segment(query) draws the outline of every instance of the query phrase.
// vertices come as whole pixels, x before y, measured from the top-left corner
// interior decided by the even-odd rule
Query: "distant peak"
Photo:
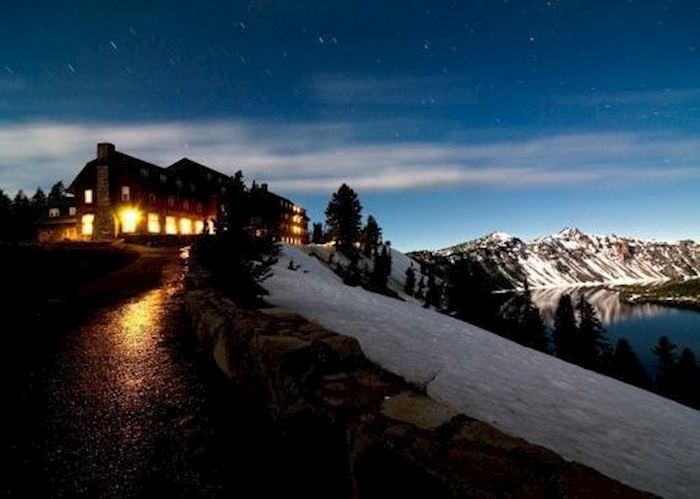
[[[504,242],[514,239],[514,236],[502,231],[494,231],[487,235],[484,239],[485,239]]]
[[[557,233],[556,232],[555,236],[569,238],[574,238],[586,235],[576,227],[565,227]]]

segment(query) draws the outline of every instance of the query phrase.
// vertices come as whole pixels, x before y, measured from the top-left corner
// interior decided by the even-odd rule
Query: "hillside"
[[[700,497],[700,477],[696,471],[700,458],[700,412],[628,385],[521,346],[477,327],[416,305],[343,285],[340,279],[321,262],[298,248],[286,246],[272,277],[265,283],[271,303],[295,311],[330,330],[357,338],[368,357],[390,371],[426,388],[429,395],[469,416],[492,424],[503,431],[556,451],[566,458],[592,467],[633,487],[669,497]],[[288,268],[290,257],[300,268],[294,271]]]
[[[522,287],[525,280],[534,288],[557,287],[598,284],[627,284],[671,280],[680,280],[700,276],[700,244],[690,241],[666,242],[638,239],[613,235],[589,235],[578,230],[568,228],[552,235],[527,242],[505,233],[495,232],[482,238],[433,252],[427,251],[417,252],[411,256],[423,261],[447,264],[463,256],[468,256],[478,259],[500,288],[509,289]]]

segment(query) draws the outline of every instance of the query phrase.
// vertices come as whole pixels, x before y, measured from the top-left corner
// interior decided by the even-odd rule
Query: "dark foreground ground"
[[[32,307],[21,307],[17,294],[9,308],[10,298],[6,295],[2,378],[5,420],[2,432],[4,470],[3,491],[8,496],[102,496],[200,496],[275,497],[305,488],[303,480],[263,418],[240,397],[198,346],[182,315],[182,261],[176,249],[119,250],[95,248],[88,250],[108,253],[93,256],[92,264],[81,262],[90,252],[73,261],[74,255],[62,254],[65,265],[83,265],[85,274],[67,273],[66,282],[50,284],[35,281],[35,292],[22,291]],[[23,253],[16,261],[30,262],[37,257]],[[48,271],[32,273],[37,280]]]

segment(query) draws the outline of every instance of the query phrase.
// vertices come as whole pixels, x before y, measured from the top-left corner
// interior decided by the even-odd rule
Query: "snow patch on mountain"
[[[584,285],[623,284],[692,278],[700,276],[700,244],[692,241],[669,242],[623,237],[615,235],[589,235],[575,228],[566,228],[558,233],[526,243],[518,238],[502,232],[495,232],[481,238],[434,252],[421,252],[424,259],[426,254],[452,260],[467,255],[478,259],[490,273],[505,280],[511,288],[521,287],[526,279],[532,288],[558,287]]]

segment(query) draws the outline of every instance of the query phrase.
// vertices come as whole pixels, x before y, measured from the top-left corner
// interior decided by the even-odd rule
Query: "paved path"
[[[43,367],[34,373],[32,387],[26,399],[14,407],[15,422],[5,427],[11,446],[5,450],[13,461],[5,491],[10,496],[38,496],[223,496],[250,497],[277,496],[275,489],[290,485],[279,474],[282,459],[267,428],[200,351],[182,316],[182,263],[176,252],[149,252],[128,268],[89,284],[76,294],[99,305],[87,318],[58,336],[41,356]],[[129,282],[135,295],[125,300],[123,291],[108,288]],[[278,480],[269,480],[270,473],[277,475]]]

